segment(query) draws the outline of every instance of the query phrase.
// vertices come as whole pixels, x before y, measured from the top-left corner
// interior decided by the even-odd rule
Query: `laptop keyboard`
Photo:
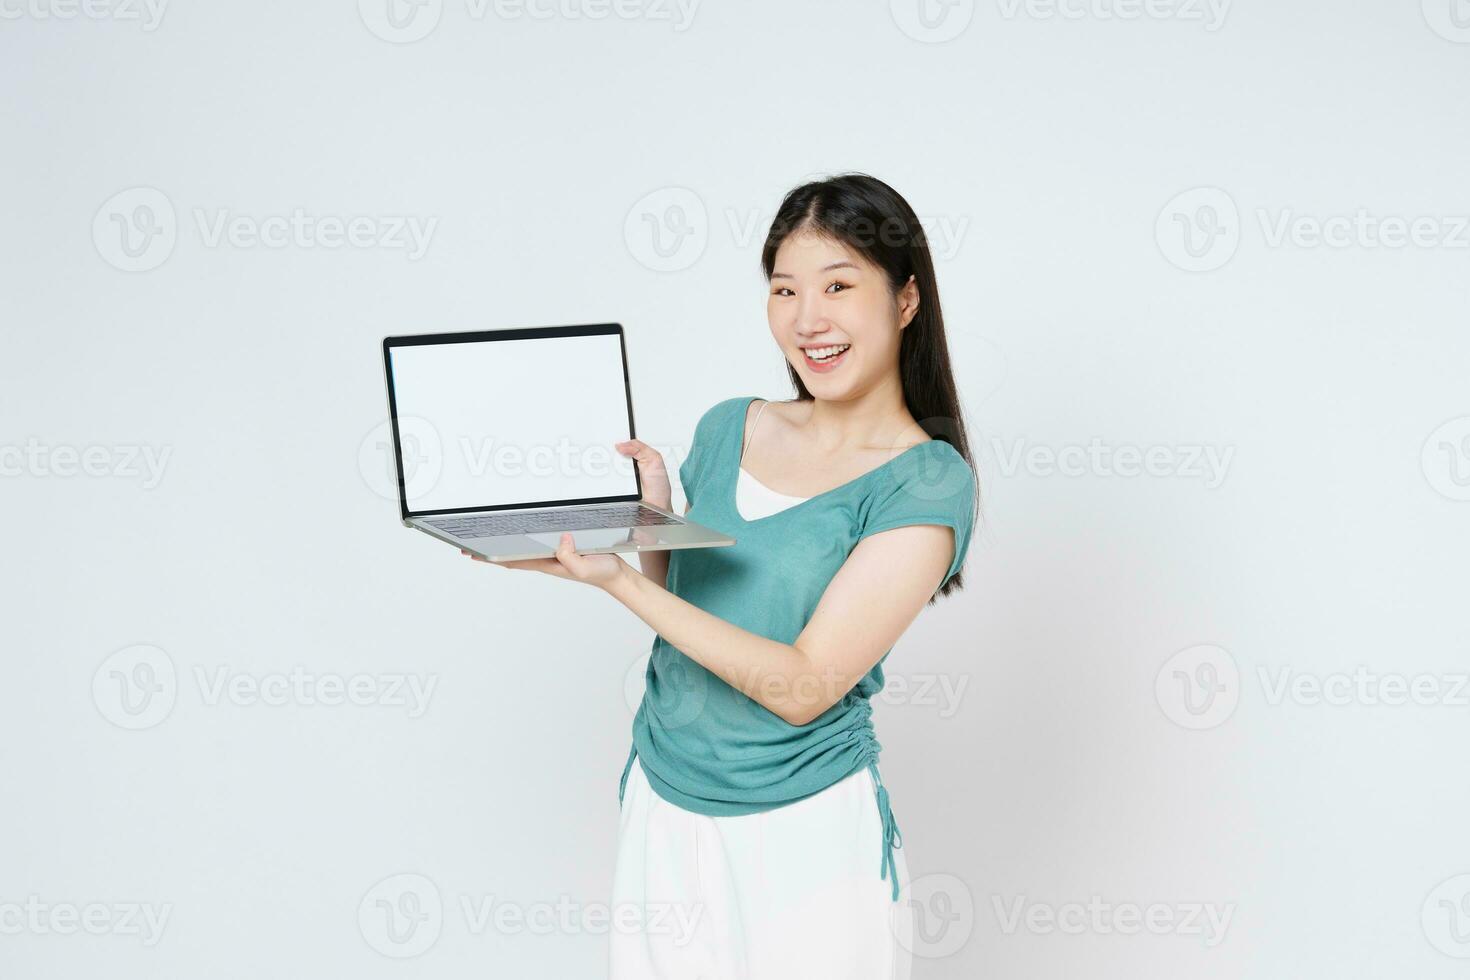
[[[460,538],[471,538],[544,532],[677,524],[681,522],[634,502],[567,510],[523,511],[518,512],[445,517],[426,521],[430,526]]]

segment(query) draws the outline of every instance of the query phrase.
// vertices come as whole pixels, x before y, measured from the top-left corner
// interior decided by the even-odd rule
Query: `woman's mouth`
[[[830,346],[811,348],[802,348],[807,367],[814,372],[823,373],[833,370],[845,359],[845,354],[850,348],[851,344],[839,344]]]

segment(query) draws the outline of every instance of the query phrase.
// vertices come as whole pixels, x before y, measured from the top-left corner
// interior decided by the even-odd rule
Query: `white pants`
[[[904,895],[894,902],[891,881],[881,878],[882,830],[873,777],[865,767],[813,796],[767,812],[719,818],[692,813],[657,796],[636,757],[629,772],[621,809],[610,927],[610,979],[620,980],[909,980],[913,928]],[[910,882],[902,848],[893,851],[900,889]]]

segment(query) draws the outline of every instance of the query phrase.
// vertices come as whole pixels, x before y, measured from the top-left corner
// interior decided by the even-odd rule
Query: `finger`
[[[586,568],[587,559],[576,552],[574,537],[570,532],[563,532],[556,553],[555,561],[576,577],[580,578]]]
[[[653,450],[642,441],[634,439],[616,443],[615,447],[622,453],[636,458],[641,459]]]
[[[539,558],[508,561],[495,561],[490,563],[515,570],[538,571],[564,577],[565,569],[553,558]]]

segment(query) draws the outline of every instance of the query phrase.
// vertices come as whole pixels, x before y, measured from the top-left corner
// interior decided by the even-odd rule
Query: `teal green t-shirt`
[[[690,453],[679,470],[691,520],[736,538],[734,546],[671,550],[666,585],[673,594],[743,629],[783,643],[793,643],[809,621],[827,587],[858,542],[868,535],[906,525],[941,524],[955,529],[955,553],[945,583],[962,567],[972,531],[975,496],[974,476],[966,460],[946,441],[932,440],[914,446],[852,481],[760,519],[748,522],[737,512],[735,497],[746,414],[753,397],[737,397],[716,404],[699,419]],[[867,765],[874,771],[880,748],[870,718],[872,696],[884,688],[883,658],[835,704],[807,725],[792,725],[656,636],[647,670],[645,693],[632,725],[633,742],[619,791],[620,801],[635,755],[657,795],[689,811],[714,816],[742,815],[772,809],[815,794]],[[879,789],[887,839],[895,836],[884,790]],[[885,877],[891,860],[885,839],[883,868]]]

